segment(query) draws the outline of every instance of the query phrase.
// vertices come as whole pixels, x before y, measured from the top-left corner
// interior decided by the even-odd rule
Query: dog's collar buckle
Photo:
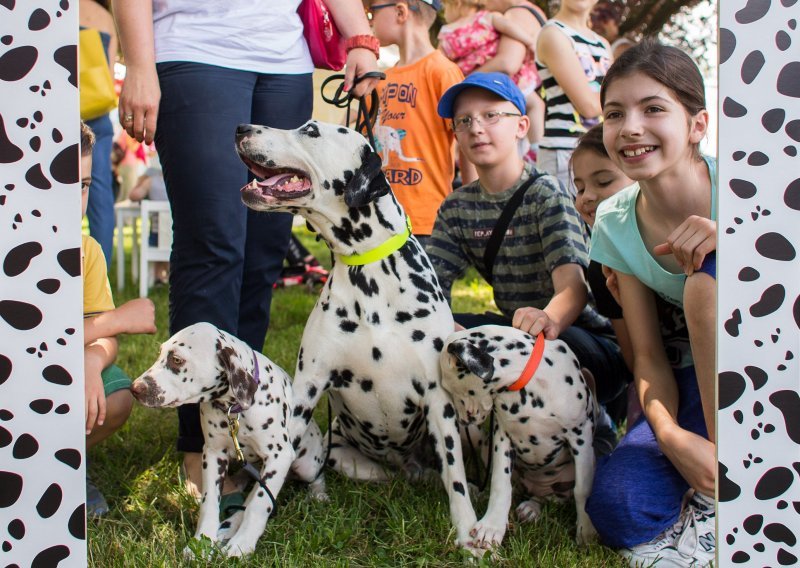
[[[536,372],[543,356],[545,341],[544,335],[541,331],[537,336],[531,355],[519,378],[505,390],[509,391],[518,391],[524,388]]]
[[[361,266],[382,260],[395,252],[405,245],[412,233],[410,217],[406,216],[406,230],[389,238],[380,245],[364,253],[349,255],[341,255],[337,257],[345,264],[349,266]]]

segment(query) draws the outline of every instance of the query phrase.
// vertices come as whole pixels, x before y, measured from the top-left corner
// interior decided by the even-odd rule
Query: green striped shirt
[[[553,175],[543,175],[526,192],[522,203],[511,219],[505,237],[496,257],[493,269],[493,290],[495,303],[505,316],[511,318],[517,308],[529,306],[543,309],[555,294],[551,274],[557,266],[568,263],[578,264],[585,269],[588,265],[588,235],[570,197]],[[455,190],[442,203],[426,250],[434,267],[444,292],[449,299],[453,282],[464,274],[468,266],[474,266],[484,277],[488,272],[483,263],[483,256],[490,234],[508,200],[532,172],[527,164],[520,178],[510,189],[494,194],[486,192],[477,181]],[[597,312],[592,298],[574,324],[595,331],[610,332],[608,321]]]

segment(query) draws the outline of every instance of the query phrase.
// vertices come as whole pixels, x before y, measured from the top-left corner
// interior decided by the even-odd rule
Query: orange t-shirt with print
[[[440,204],[451,191],[455,167],[455,138],[448,121],[438,116],[437,107],[440,98],[449,87],[462,81],[464,77],[457,65],[449,60],[438,50],[410,65],[391,68],[386,71],[386,80],[379,82],[380,113],[374,132],[384,171],[395,195],[410,218],[414,234],[427,236],[431,233]]]

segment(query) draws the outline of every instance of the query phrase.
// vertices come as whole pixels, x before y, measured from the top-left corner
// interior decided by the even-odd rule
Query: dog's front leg
[[[292,408],[288,427],[289,435],[293,448],[297,451],[300,447],[303,436],[313,415],[313,411],[327,387],[329,378],[324,369],[319,366],[315,365],[313,361],[303,362],[303,349],[301,348],[298,358],[298,365],[292,387]]]
[[[586,502],[592,490],[595,465],[595,458],[592,444],[588,443],[572,430],[568,440],[573,453],[575,468],[575,481],[574,496],[577,512],[576,542],[580,545],[587,545],[597,537],[597,533],[585,509]],[[588,421],[578,430],[584,433],[592,431],[592,425]]]
[[[469,550],[474,554],[480,556],[484,552],[473,548],[469,532],[477,519],[468,493],[461,443],[456,420],[456,410],[443,389],[439,388],[428,392],[426,400],[429,406],[427,421],[429,430],[435,444],[435,449],[442,465],[441,477],[449,497],[451,520],[457,530],[457,544]]]
[[[227,470],[228,458],[224,449],[214,448],[206,446],[203,451],[202,488],[202,497],[200,505],[198,522],[194,538],[199,540],[206,536],[212,542],[216,542],[219,523],[219,506],[221,490]],[[191,557],[193,554],[188,546],[183,553]]]
[[[225,545],[224,550],[227,556],[237,556],[248,555],[254,551],[258,540],[264,531],[269,517],[274,510],[275,506],[272,498],[277,499],[285,480],[295,455],[293,448],[283,444],[281,448],[273,455],[264,457],[262,468],[259,473],[262,480],[271,493],[272,497],[256,482],[245,503],[245,509],[241,524],[236,532]],[[280,444],[276,439],[272,442]]]
[[[493,436],[493,447],[489,504],[486,512],[482,519],[475,524],[470,533],[473,540],[473,545],[480,548],[490,548],[501,544],[507,527],[512,498],[512,465],[513,453],[509,436],[505,432],[501,424],[496,424]]]

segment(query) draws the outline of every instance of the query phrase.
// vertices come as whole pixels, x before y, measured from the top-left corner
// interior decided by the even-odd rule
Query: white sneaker
[[[653,566],[659,568],[690,568],[713,567],[716,549],[715,532],[715,506],[713,498],[695,492],[676,522],[651,541],[629,548],[622,549],[617,552],[629,561],[630,566],[636,568],[647,568]]]

